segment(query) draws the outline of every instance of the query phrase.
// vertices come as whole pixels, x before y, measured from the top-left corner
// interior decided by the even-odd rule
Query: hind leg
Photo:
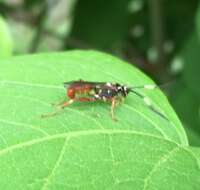
[[[58,110],[55,111],[50,113],[41,115],[42,118],[45,118],[57,115],[58,114],[63,111],[64,108],[70,105],[75,102],[87,102],[96,101],[96,99],[94,98],[90,98],[82,97],[80,98],[76,98],[68,100],[70,101],[65,101],[58,104],[57,107],[58,105]]]
[[[68,106],[74,102],[74,99],[70,99],[70,100],[66,102],[67,101],[60,103],[59,103],[58,107],[59,109],[53,112],[48,113],[46,114],[42,114],[41,117],[44,118],[45,118],[57,115],[58,114],[63,111],[64,107]]]

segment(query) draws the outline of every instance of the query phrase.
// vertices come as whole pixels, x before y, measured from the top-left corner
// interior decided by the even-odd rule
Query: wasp
[[[95,82],[80,80],[74,80],[76,81],[64,82],[64,87],[66,88],[66,92],[69,99],[70,100],[66,101],[56,104],[60,109],[61,110],[75,102],[94,102],[99,101],[110,102],[111,104],[111,109],[110,113],[113,120],[117,120],[116,119],[114,115],[114,110],[117,105],[125,99],[130,92],[134,93],[138,97],[143,99],[144,103],[153,111],[163,117],[166,118],[163,114],[156,110],[152,105],[149,99],[135,90],[135,89],[142,88],[149,89],[153,89],[157,87],[156,85],[147,85],[141,86],[131,87],[117,83],[103,82]],[[42,117],[46,117],[55,115],[60,111],[56,111],[45,115],[42,115]]]

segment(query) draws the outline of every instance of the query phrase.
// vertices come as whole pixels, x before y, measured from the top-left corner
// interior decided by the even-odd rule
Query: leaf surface
[[[124,189],[173,189],[198,189],[200,184],[199,149],[194,150],[189,147],[184,129],[163,93],[158,89],[150,91],[141,89],[137,91],[149,98],[155,108],[165,115],[169,121],[152,111],[144,104],[143,100],[132,94],[127,97],[124,103],[116,108],[115,113],[118,121],[114,122],[109,115],[110,105],[102,102],[80,103],[75,103],[56,116],[44,119],[39,115],[56,110],[50,104],[64,100],[66,92],[62,84],[66,81],[82,79],[92,81],[117,82],[131,86],[135,86],[147,84],[153,84],[153,81],[132,66],[120,60],[109,55],[93,51],[70,51],[64,53],[42,54],[15,57],[2,61],[2,66],[0,74],[0,96],[1,100],[0,109],[0,189]]]

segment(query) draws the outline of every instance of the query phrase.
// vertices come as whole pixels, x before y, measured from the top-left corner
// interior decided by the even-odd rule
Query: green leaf
[[[166,3],[163,4],[163,7],[165,7],[164,19],[167,26],[169,26],[165,29],[164,33],[168,36],[167,38],[171,40],[175,45],[175,49],[174,53],[178,53],[176,52],[182,47],[185,42],[186,39],[190,36],[193,31],[194,25],[194,19],[196,12],[198,4],[198,0],[190,1],[186,0],[182,0],[181,6],[177,5],[176,1],[170,1]]]
[[[196,146],[199,147],[200,145],[200,133],[192,129],[192,127],[188,125],[185,129],[189,140],[189,142],[192,146]]]
[[[199,113],[200,101],[198,96],[195,96],[195,95],[191,90],[183,81],[183,79],[179,79],[181,80],[178,80],[176,85],[173,86],[171,97],[171,101],[175,109],[182,120],[183,123],[186,128],[186,130],[190,145],[197,146],[199,146],[200,144],[200,128],[199,130],[200,122],[200,117]],[[191,118],[191,114],[192,112],[192,116]]]
[[[197,86],[196,81],[199,81],[200,79],[199,71],[200,67],[199,61],[200,57],[199,51],[200,47],[200,42],[198,41],[198,37],[195,31],[193,34],[193,35],[190,36],[190,38],[183,48],[181,54],[180,52],[180,56],[184,64],[184,68],[183,75],[184,79],[188,86],[195,94],[199,96],[200,94],[200,90]]]
[[[199,41],[200,39],[200,2],[199,4],[196,15],[196,30],[198,35]]]
[[[54,117],[43,119],[39,115],[56,110],[50,103],[58,102],[65,97],[65,91],[62,82],[80,79],[92,81],[110,81],[135,86],[154,83],[153,81],[132,66],[116,58],[102,53],[91,51],[70,51],[65,53],[41,54],[15,57],[5,60],[1,63],[2,67],[0,74],[0,150],[0,189],[101,189],[153,189],[198,189],[200,184],[200,149],[191,149],[187,144],[187,140],[184,129],[163,93],[158,89],[150,91],[141,89],[137,91],[147,96],[155,107],[167,117],[169,121],[152,112],[143,102],[143,100],[132,94],[127,97],[124,103],[116,108],[115,112],[118,122],[113,121],[109,115],[110,105],[102,102],[82,103],[74,104],[68,107],[60,114]]]
[[[200,46],[200,42],[198,38],[197,31],[193,31],[189,38],[184,45],[179,53],[175,56],[174,63],[176,62],[180,64],[180,69],[182,69],[182,74],[173,89],[172,101],[174,106],[182,121],[187,127],[187,132],[190,144],[194,145],[196,146],[200,144],[200,139],[198,138],[200,135],[200,127],[199,129],[200,121],[200,113],[199,115],[200,101],[199,97],[200,95],[200,89],[198,88],[197,81],[200,81],[200,77],[199,73],[200,67],[199,62],[200,56],[199,52]]]
[[[199,62],[200,56],[199,52],[200,46],[200,41],[198,40],[198,36],[196,31],[192,33],[192,34],[179,53],[176,57],[176,58],[182,66],[183,68],[182,74],[179,81],[178,81],[177,85],[175,85],[173,92],[174,92],[174,96],[172,97],[173,103],[178,113],[187,127],[191,128],[187,130],[189,139],[189,141],[192,145],[196,145],[196,146],[200,144],[200,139],[199,141],[198,137],[200,134],[200,127],[199,129],[200,121],[200,113],[199,115],[200,101],[199,97],[200,95],[200,89],[198,88],[197,81],[200,81],[200,77],[199,73],[200,67]],[[192,117],[191,115],[192,112]]]
[[[6,24],[2,17],[0,15],[0,58],[4,57],[8,57],[11,56],[12,52],[12,42],[10,34]]]

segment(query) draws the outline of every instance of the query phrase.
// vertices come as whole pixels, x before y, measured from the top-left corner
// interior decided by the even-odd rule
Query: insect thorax
[[[90,92],[91,93],[89,94],[94,93],[94,97],[97,99],[101,99],[105,101],[108,100],[112,99],[113,98],[121,98],[126,97],[129,91],[129,87],[128,89],[126,86],[118,84],[119,83],[106,83],[103,85],[98,85]]]

